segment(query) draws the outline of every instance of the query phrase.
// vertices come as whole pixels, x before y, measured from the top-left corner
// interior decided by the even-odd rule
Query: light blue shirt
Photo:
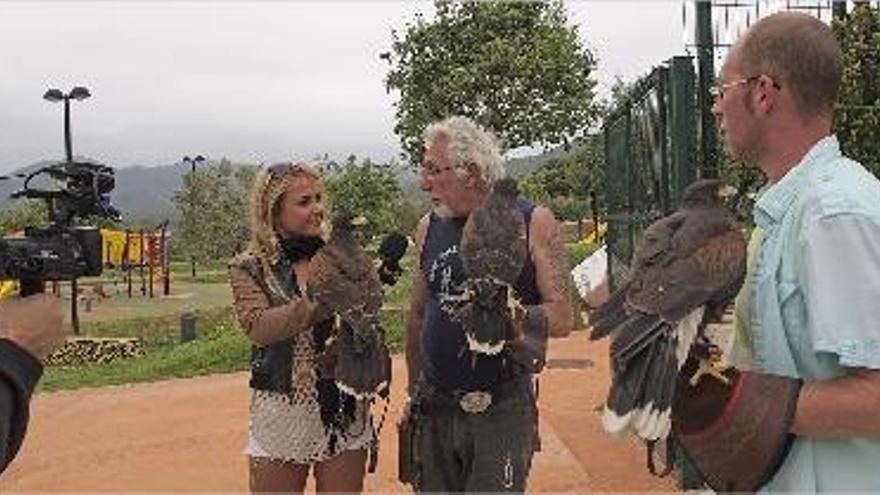
[[[820,141],[781,179],[762,190],[755,205],[754,218],[764,237],[756,251],[754,268],[744,289],[751,291],[749,332],[752,340],[753,366],[757,371],[800,378],[807,382],[832,378],[844,374],[846,366],[880,369],[880,182],[861,165],[841,155],[837,138],[830,136]],[[880,492],[880,439],[822,440],[798,437],[784,463],[764,491],[833,492],[849,491]]]

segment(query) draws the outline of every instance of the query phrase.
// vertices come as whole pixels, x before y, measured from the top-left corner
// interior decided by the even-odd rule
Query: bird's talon
[[[698,369],[694,374],[689,381],[691,386],[696,386],[704,375],[708,375],[717,379],[726,385],[730,384],[729,379],[722,373],[728,368],[715,359],[711,359],[707,360],[700,360]]]
[[[514,295],[513,288],[508,285],[507,298],[507,306],[509,311],[512,316],[516,319],[525,313],[525,308],[522,304]]]

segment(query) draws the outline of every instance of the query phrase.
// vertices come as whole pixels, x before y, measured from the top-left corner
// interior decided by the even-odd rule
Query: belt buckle
[[[487,410],[490,406],[492,402],[492,396],[490,393],[482,391],[473,391],[463,394],[459,401],[460,408],[470,414],[479,414]]]

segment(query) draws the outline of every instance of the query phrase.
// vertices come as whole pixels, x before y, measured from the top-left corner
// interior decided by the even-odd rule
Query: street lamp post
[[[88,89],[81,86],[73,87],[70,92],[66,94],[57,89],[49,89],[43,96],[44,99],[51,102],[64,102],[64,123],[65,145],[66,158],[67,162],[72,162],[72,149],[70,125],[70,100],[83,100],[90,97],[91,95]]]
[[[197,163],[198,164],[205,161],[205,158],[201,155],[197,155],[194,157],[184,156],[182,160],[183,163],[189,163],[191,166],[191,181],[189,194],[190,214],[190,218],[192,223],[190,226],[190,236],[194,233],[196,226],[194,220],[195,196],[195,176]],[[191,271],[192,277],[196,277],[196,269],[195,254],[191,252]],[[192,244],[190,248],[192,251]]]
[[[66,160],[69,164],[73,161],[70,117],[70,99],[81,101],[92,96],[87,88],[80,86],[74,87],[66,94],[57,89],[50,89],[45,92],[43,96],[44,99],[51,102],[64,102],[64,122],[65,152]],[[75,277],[71,282],[71,322],[75,334],[79,334],[79,323],[77,303],[77,299],[78,285]]]

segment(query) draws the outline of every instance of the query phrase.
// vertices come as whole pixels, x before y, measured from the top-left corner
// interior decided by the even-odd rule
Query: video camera
[[[26,226],[22,235],[3,236],[0,240],[0,279],[16,279],[20,281],[22,297],[43,291],[43,281],[52,280],[73,280],[82,276],[99,276],[103,270],[102,242],[100,230],[93,226],[73,226],[74,219],[92,216],[114,219],[119,219],[119,212],[110,205],[109,194],[115,186],[114,170],[107,166],[85,161],[65,161],[42,168],[26,176],[22,189],[12,194],[11,198],[39,198],[47,202],[49,222],[46,226]],[[46,189],[32,188],[29,182],[41,175],[46,175],[64,185],[58,189]]]

